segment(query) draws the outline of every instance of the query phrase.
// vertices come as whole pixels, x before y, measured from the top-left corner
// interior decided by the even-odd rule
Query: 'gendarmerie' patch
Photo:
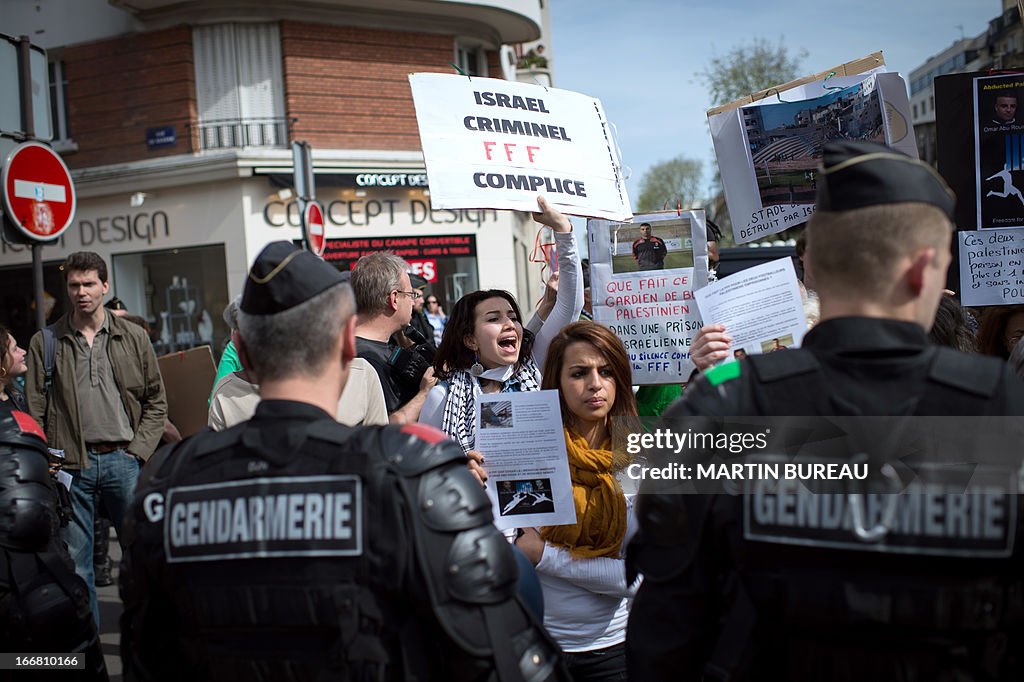
[[[968,488],[962,484],[946,484],[933,480],[916,480],[899,493],[866,493],[859,495],[832,493],[814,493],[800,480],[754,480],[746,482],[744,498],[744,539],[769,543],[870,552],[956,557],[999,558],[1012,555],[1017,508],[1013,492],[1016,488],[1014,472],[987,467],[970,467]],[[859,536],[855,526],[865,531]]]
[[[164,527],[164,547],[168,563],[232,559],[291,557],[357,556],[362,552],[361,478],[349,475],[331,475],[249,479],[212,484],[176,487],[168,489]]]

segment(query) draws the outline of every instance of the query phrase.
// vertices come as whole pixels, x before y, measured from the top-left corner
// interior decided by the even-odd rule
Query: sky
[[[705,113],[712,103],[697,75],[714,56],[724,56],[734,47],[761,38],[788,46],[791,54],[808,51],[800,63],[799,76],[814,73],[882,50],[889,72],[898,71],[909,81],[909,73],[962,37],[976,37],[1002,9],[1001,0],[861,0],[857,2],[786,0],[546,0],[551,3],[551,52],[555,86],[597,97],[616,128],[623,161],[631,176],[626,184],[633,203],[639,195],[638,183],[645,170],[656,163],[682,155],[704,161],[704,185],[709,188],[713,174],[713,150]]]

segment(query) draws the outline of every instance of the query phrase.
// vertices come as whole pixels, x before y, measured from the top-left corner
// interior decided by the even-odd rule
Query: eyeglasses
[[[417,300],[423,296],[422,292],[415,290],[411,291],[393,290],[392,293],[396,293],[405,295],[410,296],[413,300]]]

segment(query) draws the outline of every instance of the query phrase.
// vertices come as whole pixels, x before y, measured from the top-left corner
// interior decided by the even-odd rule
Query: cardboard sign
[[[543,194],[549,203],[565,213],[619,220],[628,219],[632,214],[616,148],[600,101],[575,92],[503,80],[443,74],[422,73],[409,75],[422,145],[428,173],[432,204],[435,209],[487,208],[538,211],[536,197]]]
[[[911,126],[906,84],[899,75],[877,71],[845,76],[832,73],[827,79],[780,86],[771,97],[763,97],[751,103],[714,109],[708,112],[712,135],[736,242],[747,243],[782,231],[807,221],[815,209],[818,170],[824,145],[835,138],[880,142],[917,159],[917,149]]]
[[[609,327],[621,338],[630,356],[634,384],[664,384],[685,382],[694,368],[690,356],[690,345],[701,325],[700,313],[694,299],[694,291],[707,283],[708,274],[706,224],[703,210],[638,215],[631,224],[596,220],[588,222],[593,307],[595,320]]]
[[[208,421],[208,399],[213,387],[216,370],[210,346],[206,345],[165,355],[158,358],[159,369],[163,378],[168,405],[168,419],[176,426],[183,437],[188,437],[205,428]]]

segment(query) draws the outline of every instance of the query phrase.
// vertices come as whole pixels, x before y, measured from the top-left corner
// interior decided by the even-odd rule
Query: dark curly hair
[[[975,336],[965,311],[956,300],[948,296],[943,296],[938,307],[933,325],[929,333],[929,338],[934,345],[950,347],[963,352],[976,352]]]
[[[478,290],[466,295],[457,301],[447,321],[434,361],[435,375],[441,380],[448,380],[456,371],[469,369],[474,361],[474,352],[465,345],[465,338],[472,335],[475,327],[477,306],[486,299],[497,297],[504,299],[510,304],[518,320],[524,325],[519,356],[514,369],[519,370],[532,356],[534,337],[532,333],[525,329],[525,322],[515,298],[507,290]]]

